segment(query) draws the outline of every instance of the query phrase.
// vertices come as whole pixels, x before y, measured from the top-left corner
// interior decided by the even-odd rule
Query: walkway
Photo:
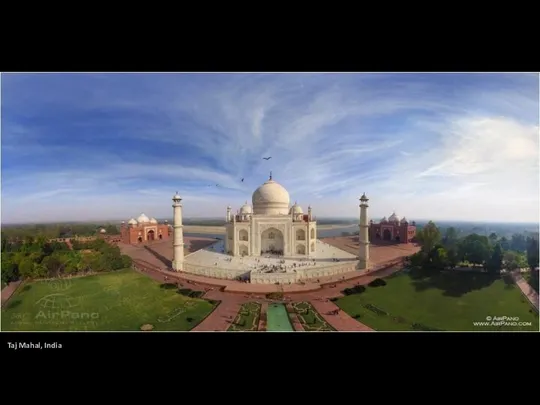
[[[5,288],[1,290],[1,306],[3,307],[6,302],[10,299],[13,294],[17,289],[21,283],[23,281],[17,281],[13,282],[10,282]]]
[[[374,331],[374,330],[356,320],[343,311],[336,305],[332,302],[328,300],[313,300],[309,302],[325,320],[329,324],[338,331]],[[331,311],[338,311],[337,315],[330,315]]]
[[[213,312],[209,315],[200,323],[196,327],[191,330],[194,331],[226,331],[237,315],[243,303],[249,301],[240,297],[229,297],[223,301],[215,308]],[[207,299],[212,299],[212,291],[208,291],[203,298]]]
[[[515,271],[517,272],[512,272],[512,277],[514,281],[521,291],[527,298],[530,302],[536,309],[538,312],[539,306],[539,295],[529,284],[522,276],[519,271]]]

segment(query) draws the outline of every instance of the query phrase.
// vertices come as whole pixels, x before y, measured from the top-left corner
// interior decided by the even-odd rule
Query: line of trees
[[[72,251],[65,242],[50,242],[43,236],[35,237],[27,236],[22,240],[13,241],[2,235],[1,244],[1,276],[3,284],[23,278],[43,278],[56,277],[94,272],[112,271],[132,266],[132,259],[126,255],[122,255],[118,247],[109,244],[101,239],[86,242],[72,241]]]
[[[97,234],[101,228],[105,229],[108,235],[114,235],[119,234],[119,229],[116,225],[110,224],[101,225],[99,224],[39,224],[35,225],[17,225],[3,226],[2,232],[2,236],[10,240],[23,240],[27,236],[39,237],[41,236],[46,239],[65,238],[69,238],[79,236],[92,236]]]
[[[417,232],[416,238],[422,246],[420,252],[409,257],[409,264],[412,268],[421,269],[426,273],[447,269],[451,269],[461,266],[481,267],[490,273],[498,273],[503,269],[511,271],[516,269],[529,267],[532,271],[531,283],[538,283],[538,271],[534,270],[539,266],[539,245],[537,239],[516,234],[509,240],[504,237],[500,238],[494,233],[488,236],[479,235],[475,233],[460,238],[456,229],[452,227],[446,229],[443,235],[435,224],[431,221]]]

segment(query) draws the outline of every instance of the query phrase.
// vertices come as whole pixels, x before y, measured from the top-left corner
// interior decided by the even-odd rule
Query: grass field
[[[261,304],[257,302],[250,302],[242,305],[238,313],[233,322],[227,331],[257,331],[260,317]]]
[[[302,325],[305,331],[334,331],[334,328],[326,322],[322,316],[317,312],[309,302],[301,302],[297,303],[293,303],[292,306],[296,313],[297,313],[298,319]]]
[[[500,278],[485,274],[461,272],[457,274],[445,273],[428,279],[416,280],[409,274],[404,273],[385,279],[388,285],[377,287],[367,287],[365,292],[341,298],[334,302],[352,317],[376,330],[383,331],[437,330],[458,331],[538,331],[539,327],[538,316],[534,311],[515,285]],[[493,325],[483,326],[475,326],[472,322],[485,322],[488,317],[503,317],[503,316],[519,318],[518,322],[531,322],[530,326]]]
[[[153,325],[155,331],[188,331],[200,323],[215,307],[208,301],[178,294],[176,289],[170,288],[132,270],[122,270],[117,272],[79,278],[32,282],[21,287],[9,301],[2,311],[2,331],[138,331],[143,324]]]

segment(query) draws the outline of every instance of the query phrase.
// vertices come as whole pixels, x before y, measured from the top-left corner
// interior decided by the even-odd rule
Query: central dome
[[[290,199],[288,191],[281,185],[270,178],[270,179],[253,192],[252,198],[252,202],[254,214],[259,215],[288,215]]]

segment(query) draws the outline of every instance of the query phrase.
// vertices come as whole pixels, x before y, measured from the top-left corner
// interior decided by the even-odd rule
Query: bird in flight
[[[272,158],[271,156],[269,157],[263,157],[264,160],[268,160]]]
[[[241,182],[244,182],[244,178],[243,179],[242,177]]]

